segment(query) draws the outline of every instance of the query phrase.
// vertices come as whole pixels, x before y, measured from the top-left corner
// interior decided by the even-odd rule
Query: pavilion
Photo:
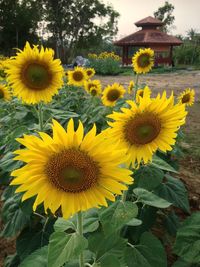
[[[117,41],[114,42],[114,45],[122,47],[122,61],[123,65],[127,65],[131,64],[131,61],[133,53],[133,48],[137,49],[142,48],[152,48],[155,52],[155,65],[164,64],[173,65],[172,55],[173,51],[173,46],[178,46],[182,44],[182,41],[175,37],[167,34],[163,32],[159,29],[163,24],[163,22],[153,17],[149,16],[135,23],[136,27],[142,27],[142,29]]]

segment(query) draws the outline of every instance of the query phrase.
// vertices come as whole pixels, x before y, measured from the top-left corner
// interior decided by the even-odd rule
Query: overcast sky
[[[162,7],[166,0],[102,0],[106,3],[111,3],[115,10],[117,10],[120,14],[119,22],[118,26],[119,26],[118,38],[132,33],[138,29],[133,23],[148,16],[153,16],[154,11],[156,11],[161,5]],[[174,25],[177,27],[171,31],[172,34],[186,34],[189,29],[193,28],[200,32],[200,0],[168,0],[169,3],[173,4],[175,8],[174,11],[175,20]]]

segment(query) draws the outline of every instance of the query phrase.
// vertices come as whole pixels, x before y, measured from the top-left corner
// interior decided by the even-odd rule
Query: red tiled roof
[[[153,17],[149,16],[141,20],[136,22],[135,25],[139,27],[142,26],[148,25],[151,26],[151,25],[154,26],[162,26],[164,23],[161,21]]]
[[[114,42],[115,45],[121,46],[126,45],[139,46],[153,44],[160,44],[177,45],[181,45],[182,43],[182,41],[175,37],[167,34],[157,29],[143,29],[139,31],[138,31],[119,40]]]

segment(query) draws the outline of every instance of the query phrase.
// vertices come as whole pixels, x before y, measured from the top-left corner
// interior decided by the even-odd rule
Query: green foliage
[[[87,233],[94,232],[99,227],[99,223],[98,220],[99,220],[97,211],[94,210],[96,209],[91,209],[83,214],[83,233]],[[54,228],[56,232],[72,231],[76,231],[77,227],[77,215],[76,215],[71,218],[67,220],[63,218],[58,218],[54,225]]]
[[[169,164],[164,160],[161,158],[155,155],[153,156],[153,160],[151,164],[151,165],[158,168],[159,169],[166,171],[177,173],[177,171]]]
[[[175,19],[174,15],[173,17],[174,6],[170,3],[167,1],[165,1],[165,4],[163,6],[159,7],[157,11],[154,12],[154,17],[162,21],[165,24],[162,26],[162,30],[166,32],[168,32],[170,30],[170,26],[172,26]]]
[[[6,200],[2,209],[3,219],[6,223],[4,228],[2,232],[1,231],[1,236],[7,237],[11,237],[16,235],[17,233],[23,229],[25,225],[29,222],[30,217],[31,216],[23,212],[22,208],[22,204],[20,200],[21,198],[19,194],[16,194]]]
[[[200,40],[198,41],[192,41],[185,40],[183,45],[180,46],[175,48],[174,51],[174,58],[175,64],[190,65],[195,65],[199,66],[200,64]]]
[[[127,202],[118,201],[112,204],[100,214],[100,221],[102,224],[103,229],[106,234],[114,232],[120,230],[124,225],[129,224],[133,225],[134,221],[133,220],[137,215],[138,214],[138,210],[137,205],[131,202],[125,201]],[[136,220],[135,223],[139,223]]]
[[[10,172],[22,166],[22,162],[14,161],[12,151],[23,147],[13,139],[27,134],[38,135],[39,128],[37,107],[24,105],[15,98],[11,103],[0,103],[0,126],[5,130],[0,132],[0,145],[1,149],[0,168],[0,181],[6,188],[2,196],[4,203],[1,216],[5,226],[1,234],[5,237],[16,237],[16,254],[6,260],[5,267],[21,266],[56,267],[62,266],[69,267],[79,267],[78,256],[83,252],[84,261],[94,267],[132,267],[137,266],[148,267],[167,266],[166,256],[162,243],[166,244],[178,233],[174,250],[176,254],[180,256],[177,266],[188,261],[188,266],[192,265],[191,254],[196,259],[198,255],[194,252],[198,243],[195,235],[198,235],[197,220],[191,219],[180,228],[181,223],[176,214],[176,207],[187,213],[190,213],[186,188],[178,178],[173,178],[171,174],[178,175],[177,171],[172,166],[172,162],[169,155],[158,153],[148,165],[142,165],[139,169],[135,170],[133,176],[136,182],[128,188],[126,198],[116,197],[116,201],[101,209],[94,208],[83,213],[83,237],[78,233],[77,214],[67,220],[60,218],[58,213],[58,218],[53,217],[49,211],[45,214],[42,203],[34,213],[32,207],[35,197],[21,203],[21,194],[13,194],[17,186],[7,186],[11,179]],[[113,111],[119,111],[121,107],[126,106],[126,99],[121,99],[113,109],[103,106],[100,99],[86,94],[83,89],[65,85],[51,103],[43,107],[44,125],[44,132],[52,134],[51,125],[52,118],[56,119],[65,127],[71,117],[73,116],[76,128],[80,119],[84,124],[85,132],[88,132],[95,122],[99,133],[108,127],[106,116]],[[166,228],[164,232],[161,241],[153,233],[158,222]],[[188,248],[187,254],[181,250],[182,245]],[[188,232],[187,238],[183,240],[183,232]],[[192,247],[193,255],[189,252]],[[193,248],[192,242],[195,244]]]
[[[3,51],[8,51],[15,47],[20,47],[24,46],[24,45],[27,40],[33,42],[35,42],[39,39],[35,33],[37,28],[37,24],[40,19],[40,5],[38,1],[30,0],[21,0],[23,1],[15,0],[6,0],[8,1],[0,0],[0,22],[1,26],[0,31],[1,38],[0,39],[0,46]]]
[[[157,196],[151,192],[146,190],[142,188],[135,188],[133,191],[133,192],[136,196],[137,197],[137,201],[150,206],[160,208],[166,208],[170,206],[171,204],[171,203]]]
[[[150,191],[156,188],[156,187],[160,185],[164,177],[164,173],[162,170],[150,165],[146,165],[142,166],[135,172],[134,177],[135,180],[134,187],[141,187],[145,189]]]
[[[87,248],[87,239],[78,234],[79,233],[66,234],[62,232],[56,232],[51,235],[49,243],[48,254],[48,266],[51,267],[58,267],[63,266],[63,264],[70,260],[75,258],[76,259],[83,250]]]
[[[165,176],[165,182],[157,189],[158,191],[158,195],[162,196],[165,199],[172,203],[173,203],[174,206],[179,208],[186,212],[186,213],[190,213],[190,209],[188,200],[188,196],[187,191],[184,185],[180,180],[173,177],[167,174]]]
[[[47,29],[52,35],[52,41],[56,43],[57,47],[57,52],[62,59],[66,62],[69,56],[69,51],[71,56],[79,49],[87,47],[88,49],[92,46],[96,46],[97,44],[102,42],[103,39],[108,39],[115,35],[117,31],[117,20],[120,14],[114,10],[111,6],[104,3],[98,0],[90,0],[86,1],[82,0],[77,1],[73,0],[61,0],[57,1],[49,0],[44,0],[44,10],[46,19],[49,23]],[[101,21],[100,25],[94,21]],[[62,52],[64,49],[64,53]]]
[[[185,261],[189,263],[193,263],[200,264],[200,230],[199,226],[200,222],[200,212],[195,212],[197,213],[193,213],[190,217],[185,220],[179,229],[177,233],[176,241],[174,247],[174,252],[179,256]]]
[[[89,58],[90,62],[89,66],[95,69],[96,73],[102,75],[117,75],[121,72],[120,61],[115,60],[111,58],[97,59],[93,59]]]
[[[94,260],[96,263],[100,263],[103,258],[108,256],[109,255],[119,258],[117,259],[122,263],[124,260],[124,255],[123,253],[126,247],[126,245],[127,241],[114,233],[113,234],[105,235],[103,231],[98,231],[89,237],[88,242],[88,249],[94,253]]]
[[[47,255],[48,249],[47,251],[47,246],[45,246],[35,251],[31,254],[27,256],[25,260],[18,266],[21,267],[26,267],[33,266],[42,267],[46,267],[47,265]]]
[[[161,243],[155,236],[148,232],[146,232],[142,234],[140,241],[141,242],[137,245],[126,248],[125,255],[126,262],[128,266],[129,267],[135,267],[139,266],[146,267],[161,267],[159,266],[166,267],[167,265],[167,261],[165,251]]]

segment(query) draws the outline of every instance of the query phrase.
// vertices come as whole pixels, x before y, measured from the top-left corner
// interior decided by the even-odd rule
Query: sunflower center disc
[[[142,90],[140,93],[139,91],[139,96],[142,97],[143,97],[144,92]]]
[[[0,99],[3,99],[4,98],[4,94],[2,90],[0,88]]]
[[[120,92],[118,90],[114,89],[112,90],[110,90],[107,95],[107,99],[110,101],[116,101],[120,96]]]
[[[92,88],[90,91],[90,92],[92,96],[96,96],[97,94],[96,88]]]
[[[96,87],[97,86],[92,83],[89,83],[88,86],[89,91],[92,87]]]
[[[156,115],[148,113],[144,114],[139,114],[130,120],[128,122],[125,127],[125,137],[128,142],[135,145],[143,145],[149,143],[155,139],[159,134],[161,129],[161,125],[160,121],[157,117]]]
[[[30,63],[25,69],[22,75],[23,75],[23,79],[25,83],[29,88],[39,90],[45,89],[50,84],[51,80],[51,76],[47,68],[43,65],[36,63]]]
[[[188,103],[190,100],[190,96],[191,95],[187,94],[183,96],[182,101],[183,105],[185,103]]]
[[[148,66],[150,63],[150,58],[148,54],[143,54],[139,56],[138,61],[138,65],[143,68]]]
[[[88,76],[92,75],[92,71],[88,70],[87,73]]]
[[[96,184],[98,179],[99,173],[99,168],[96,162],[95,162],[85,153],[81,151],[73,149],[69,149],[61,152],[51,157],[47,164],[45,171],[47,176],[52,184],[57,187],[57,188],[66,192],[70,192],[75,193],[84,191],[90,188]]]
[[[74,71],[73,75],[73,79],[78,82],[83,80],[84,76],[83,78],[83,73],[80,71]]]

